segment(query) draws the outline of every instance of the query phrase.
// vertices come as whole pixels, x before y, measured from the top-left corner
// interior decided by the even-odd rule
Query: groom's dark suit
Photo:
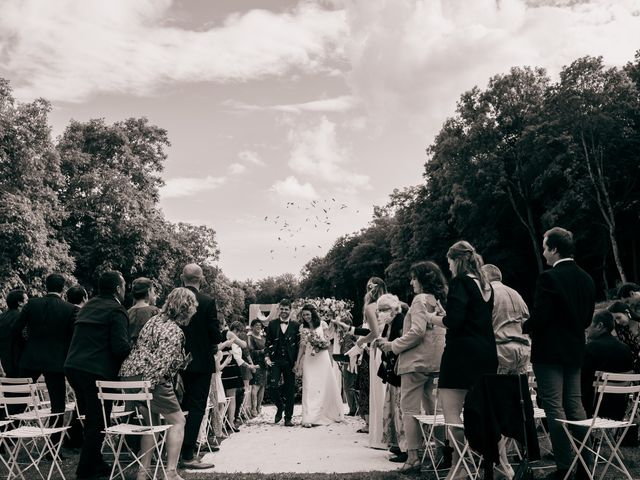
[[[280,318],[269,322],[266,331],[266,355],[273,363],[269,371],[268,380],[269,394],[277,408],[280,416],[284,410],[285,423],[292,419],[295,396],[295,376],[293,369],[297,358],[299,345],[299,324],[290,319],[283,333]],[[284,384],[284,399],[282,398],[279,386],[281,377]]]

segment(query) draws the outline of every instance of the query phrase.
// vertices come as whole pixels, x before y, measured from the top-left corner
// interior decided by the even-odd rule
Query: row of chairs
[[[639,422],[640,413],[638,407],[640,400],[640,374],[596,372],[594,386],[596,395],[593,418],[579,421],[559,420],[569,439],[575,455],[565,479],[568,480],[574,467],[580,462],[592,480],[598,475],[602,480],[612,466],[620,475],[629,480],[633,478],[624,463],[624,458],[620,450],[620,446],[630,427]],[[442,461],[437,454],[438,447],[444,447],[443,440],[435,435],[437,427],[443,429],[449,438],[455,429],[464,429],[463,425],[446,423],[443,415],[438,413],[437,396],[436,391],[436,411],[431,414],[414,416],[420,425],[425,443],[425,448],[422,458],[423,465],[428,460],[427,470],[435,475],[438,480],[445,475],[449,467],[443,468]],[[459,460],[450,467],[453,476],[464,470],[470,479],[477,479],[480,474],[480,457],[470,449],[466,440],[462,446],[453,441],[453,447],[457,452]],[[625,395],[627,407],[623,420],[613,420],[599,416],[606,395]],[[535,406],[536,384],[532,372],[529,376],[529,385],[534,407],[534,418],[538,430],[543,438],[542,447],[550,445],[549,435],[544,423],[546,417],[544,410]],[[519,460],[521,455],[514,440],[512,444]]]
[[[34,469],[43,480],[49,480],[56,470],[61,478],[65,478],[61,465],[60,451],[65,434],[69,428],[70,413],[77,409],[72,390],[68,390],[69,396],[65,413],[52,414],[45,384],[39,381],[33,384],[30,378],[0,378],[0,407],[4,410],[5,420],[0,421],[0,447],[5,453],[0,459],[7,471],[7,480],[19,477],[24,480],[24,472]],[[151,411],[150,405],[152,398],[150,382],[146,381],[113,382],[97,381],[98,397],[101,401],[103,420],[106,426],[104,447],[113,457],[113,465],[110,478],[119,477],[125,480],[125,472],[135,466],[143,469],[142,458],[146,452],[138,452],[127,443],[127,438],[148,436],[154,440],[151,450],[155,458],[150,471],[145,472],[149,478],[164,478],[166,472],[162,459],[166,433],[172,426],[165,424],[154,425],[151,416],[146,413]],[[51,426],[55,421],[61,415],[66,416],[62,426]],[[112,402],[113,409],[107,420],[106,402]],[[51,462],[47,471],[41,469],[43,461]],[[83,421],[84,417],[78,413],[78,418]]]

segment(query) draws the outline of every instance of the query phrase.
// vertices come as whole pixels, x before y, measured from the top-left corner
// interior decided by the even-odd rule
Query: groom
[[[269,395],[277,408],[275,423],[279,423],[284,413],[285,426],[293,426],[292,419],[295,395],[295,376],[293,369],[297,358],[299,345],[299,324],[291,319],[291,301],[284,299],[279,302],[279,318],[271,321],[266,328],[265,364],[269,367],[268,382]],[[281,376],[284,384],[284,400],[279,387]]]

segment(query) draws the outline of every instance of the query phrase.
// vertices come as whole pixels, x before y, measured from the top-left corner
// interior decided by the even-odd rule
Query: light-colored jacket
[[[417,372],[426,373],[439,373],[441,359],[445,343],[445,329],[428,323],[426,314],[435,310],[436,300],[434,296],[429,294],[419,294],[414,297],[410,308],[404,319],[402,336],[396,339],[391,343],[393,353],[397,354],[398,358],[396,367],[398,375]]]

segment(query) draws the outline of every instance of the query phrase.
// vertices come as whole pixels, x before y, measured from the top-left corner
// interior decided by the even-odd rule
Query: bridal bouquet
[[[303,333],[303,338],[307,345],[311,347],[311,354],[312,356],[323,350],[328,349],[330,344],[326,339],[322,338],[313,330],[310,330]]]

